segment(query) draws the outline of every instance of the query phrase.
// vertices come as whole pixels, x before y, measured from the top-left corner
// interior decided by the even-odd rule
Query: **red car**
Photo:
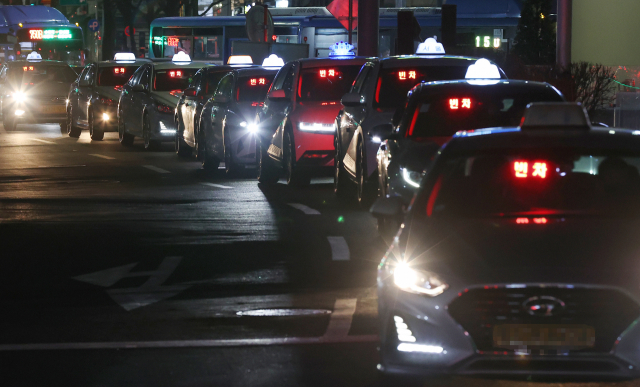
[[[312,176],[332,169],[335,149],[333,141],[335,130],[335,119],[342,106],[340,101],[343,95],[349,91],[353,82],[367,58],[344,54],[325,58],[303,59],[289,62],[280,70],[271,87],[262,110],[258,113],[257,122],[260,141],[259,152],[259,182],[267,184],[276,183],[282,175],[286,178],[288,184],[304,185],[309,183]],[[342,42],[334,46],[345,47]]]

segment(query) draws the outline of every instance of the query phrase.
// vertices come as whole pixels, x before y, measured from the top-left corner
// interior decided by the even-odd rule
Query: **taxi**
[[[458,131],[478,129],[488,127],[514,126],[519,124],[527,104],[534,102],[561,102],[565,99],[557,89],[546,83],[513,80],[491,79],[464,80],[421,83],[411,90],[406,100],[406,107],[397,126],[379,145],[375,158],[378,181],[378,191],[381,196],[399,196],[407,206],[419,185],[423,170],[428,167],[439,148]],[[498,71],[494,67],[494,75],[498,77]]]
[[[475,65],[479,59],[470,57],[446,55],[443,45],[434,38],[429,38],[418,46],[415,55],[397,56],[380,59],[371,57],[363,67],[350,90],[342,99],[343,108],[336,117],[336,128],[334,140],[335,153],[334,168],[334,191],[339,197],[354,198],[361,202],[365,199],[374,199],[377,192],[378,182],[376,155],[381,140],[391,133],[391,123],[394,116],[406,101],[407,93],[416,85],[422,82],[462,79],[484,75],[469,71],[470,67]],[[483,61],[494,66],[495,73],[491,77],[506,78],[503,71],[485,58]]]
[[[199,158],[199,151],[196,146],[197,138],[199,132],[202,114],[202,110],[205,104],[212,96],[222,78],[239,67],[253,66],[250,64],[242,64],[240,65],[208,66],[198,71],[194,76],[191,82],[180,97],[175,110],[175,118],[177,130],[175,138],[175,148],[176,154],[180,157],[191,157],[195,148],[197,158]]]
[[[102,140],[105,132],[117,132],[117,106],[122,87],[142,64],[149,63],[149,60],[137,59],[133,53],[116,53],[112,61],[104,61],[88,64],[82,71],[77,79],[70,87],[67,102],[67,122],[68,128],[67,132],[70,137],[79,137],[82,129],[89,130],[90,138],[95,141]]]
[[[119,140],[121,144],[127,146],[131,145],[136,136],[143,138],[145,149],[152,150],[158,149],[161,142],[174,142],[176,135],[175,108],[184,89],[188,86],[196,72],[208,64],[204,62],[192,62],[189,56],[183,52],[176,53],[171,61],[151,62],[140,66],[123,86],[118,103],[118,126]]]
[[[200,137],[196,141],[199,150],[198,155],[202,163],[203,168],[209,170],[217,170],[223,160],[226,173],[232,175],[248,168],[255,170],[257,166],[257,128],[254,122],[257,111],[262,107],[269,88],[278,71],[284,64],[283,60],[273,55],[265,60],[262,67],[235,69],[224,77],[219,83],[212,97],[205,104],[202,115]]]
[[[53,60],[43,60],[37,52],[31,52],[26,60],[7,62],[0,71],[0,95],[4,128],[8,130],[14,130],[19,123],[59,123],[61,131],[66,131],[67,125],[66,104],[67,94],[70,86],[77,78],[76,74],[67,63]]]
[[[333,139],[335,130],[335,118],[341,107],[340,99],[350,88],[356,76],[368,58],[354,56],[353,46],[343,42],[332,45],[329,58],[301,59],[287,63],[279,72],[256,119],[260,141],[258,175],[259,182],[265,184],[275,184],[283,174],[289,185],[304,185],[309,184],[311,176],[326,171],[330,173],[334,157]]]
[[[467,375],[471,376],[583,378],[590,380],[640,377],[640,324],[640,299],[637,231],[640,227],[640,131],[591,127],[585,110],[577,103],[534,103],[526,110],[521,126],[460,131],[442,148],[420,186],[406,216],[397,197],[379,198],[371,209],[375,217],[403,217],[403,225],[379,265],[377,283],[381,361],[378,367],[385,375]]]

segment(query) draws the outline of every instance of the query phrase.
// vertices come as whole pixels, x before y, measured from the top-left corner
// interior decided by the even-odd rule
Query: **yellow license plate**
[[[595,329],[591,326],[575,324],[576,325],[564,324],[506,324],[494,326],[493,335],[493,342],[495,347],[500,348],[516,349],[523,348],[564,348],[568,349],[589,348],[594,346],[595,342]]]
[[[59,106],[42,106],[40,111],[44,114],[64,114],[66,111],[66,107],[63,105]]]

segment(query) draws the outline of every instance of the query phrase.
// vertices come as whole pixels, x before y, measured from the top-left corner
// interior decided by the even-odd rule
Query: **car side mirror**
[[[135,92],[146,92],[146,87],[142,84],[136,84],[136,85],[132,87],[132,91]]]
[[[289,99],[289,97],[285,91],[286,90],[281,89],[279,90],[274,90],[270,92],[269,93],[267,97],[271,100],[285,100]]]
[[[379,197],[374,203],[370,210],[371,214],[376,218],[383,219],[397,219],[401,218],[404,214],[404,210],[405,206],[404,202],[402,198],[398,196],[389,196],[387,197]]]
[[[356,106],[363,105],[365,102],[365,98],[358,93],[347,93],[342,97],[341,102],[343,106]]]
[[[187,97],[195,97],[197,93],[197,89],[193,87],[191,87],[184,90],[183,95]]]

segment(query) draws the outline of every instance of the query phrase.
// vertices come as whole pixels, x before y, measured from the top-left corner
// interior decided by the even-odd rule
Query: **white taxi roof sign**
[[[38,61],[42,60],[42,59],[41,55],[38,52],[34,51],[33,51],[28,54],[26,59],[29,61]]]
[[[231,55],[228,59],[227,64],[232,65],[248,65],[253,64],[253,61],[251,56],[247,55]]]
[[[134,53],[130,52],[119,52],[114,54],[114,61],[135,61],[136,57]]]
[[[442,43],[438,43],[435,36],[434,37],[425,39],[425,42],[419,44],[416,50],[416,54],[421,55],[445,55],[445,50]]]
[[[175,54],[174,54],[172,58],[172,62],[191,62],[191,60],[190,56],[186,53],[182,51],[180,51]]]
[[[330,52],[329,55],[330,58],[352,57],[356,56],[354,51],[354,45],[347,43],[343,41],[340,41],[335,43],[329,47]]]
[[[265,58],[262,64],[263,67],[278,68],[283,67],[285,63],[284,63],[283,59],[279,57],[275,54],[272,54],[268,56],[270,57]]]
[[[586,110],[581,103],[575,103],[559,102],[553,103],[547,102],[545,103],[532,103],[527,106],[520,126],[522,130],[566,129],[574,129],[589,130],[591,127],[589,118]]]
[[[500,71],[497,66],[484,58],[479,59],[473,64],[468,67],[465,77],[465,79],[501,79]]]

